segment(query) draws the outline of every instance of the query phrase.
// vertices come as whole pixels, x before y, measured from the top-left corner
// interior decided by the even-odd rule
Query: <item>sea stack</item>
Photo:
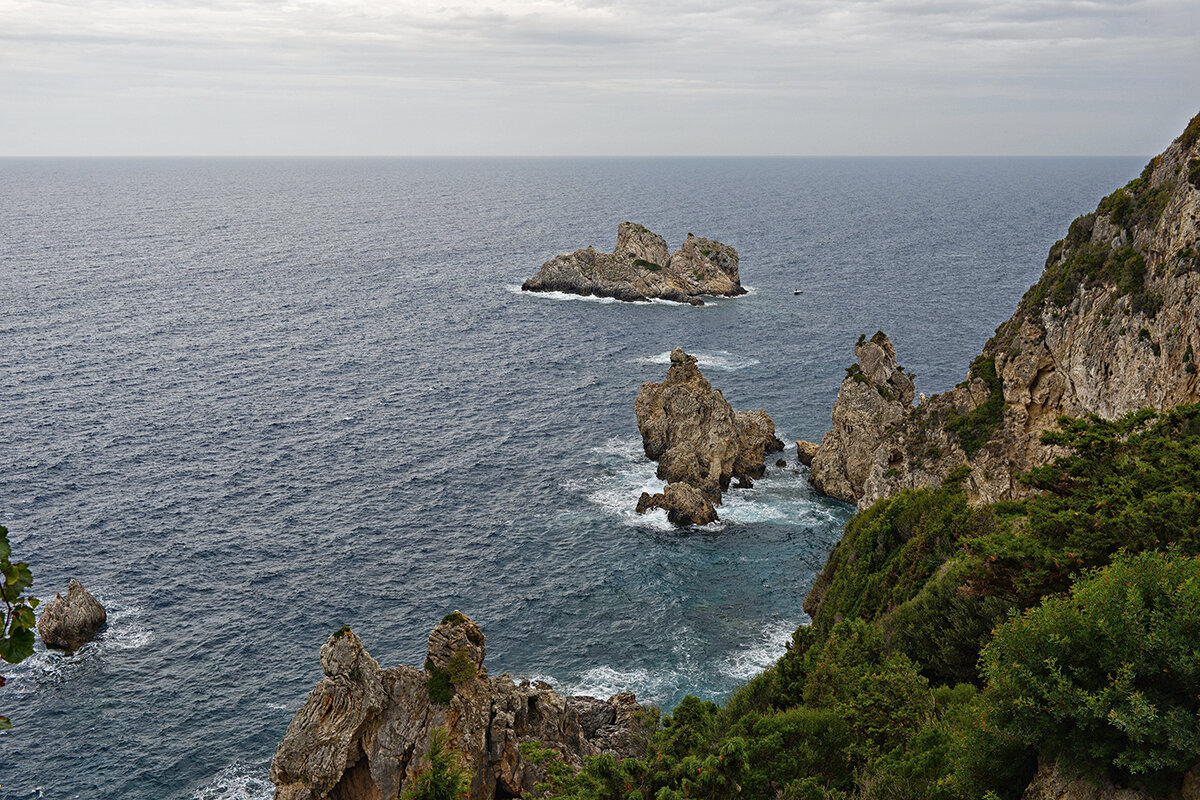
[[[657,477],[667,483],[663,492],[653,495],[644,492],[637,505],[639,514],[651,508],[664,508],[673,523],[703,525],[718,519],[715,507],[735,477],[741,486],[748,486],[765,472],[764,461],[766,453],[783,450],[783,444],[775,435],[774,423],[766,411],[735,412],[719,390],[713,389],[698,369],[696,358],[676,347],[670,354],[671,364],[663,383],[644,382],[635,401],[635,411],[646,457],[658,462]]]
[[[105,608],[78,580],[70,579],[66,597],[59,593],[47,604],[37,623],[38,632],[47,647],[64,650],[68,656],[93,639],[101,627],[105,624],[107,617]]]
[[[700,296],[736,296],[746,293],[739,280],[737,251],[732,247],[710,239],[688,235],[682,246],[671,255],[664,239],[641,225],[623,221],[618,227],[617,243],[613,253],[600,252],[591,247],[560,255],[544,263],[538,273],[521,285],[524,292],[564,292],[585,296],[608,297],[631,302],[645,302],[655,298],[703,306]]]

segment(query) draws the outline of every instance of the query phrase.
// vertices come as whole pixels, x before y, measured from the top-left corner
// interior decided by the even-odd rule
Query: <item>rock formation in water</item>
[[[1139,178],[1104,199],[1095,211],[1074,220],[1065,239],[1053,245],[1040,280],[1025,294],[1013,316],[1001,325],[972,364],[966,380],[950,391],[923,400],[913,409],[907,376],[897,386],[887,372],[896,369],[890,342],[885,345],[886,360],[862,343],[855,351],[860,360],[844,381],[833,410],[833,429],[823,440],[812,467],[811,480],[818,490],[865,507],[904,488],[937,485],[958,466],[972,467],[965,484],[973,503],[1020,497],[1028,491],[1015,477],[1054,458],[1054,449],[1039,440],[1043,432],[1053,429],[1059,416],[1096,414],[1110,419],[1144,407],[1162,409],[1200,401],[1200,233],[1200,127],[1194,123],[1165,152],[1151,160]]]
[[[401,666],[383,670],[348,627],[336,632],[319,651],[324,675],[293,719],[269,768],[277,800],[374,800],[398,797],[425,767],[433,733],[441,729],[470,777],[470,800],[521,796],[545,777],[544,769],[523,756],[519,746],[531,741],[551,750],[578,771],[585,757],[611,752],[617,759],[642,754],[655,721],[651,711],[637,703],[631,692],[618,693],[606,701],[588,697],[561,697],[548,684],[489,677],[484,662],[487,641],[476,623],[456,611],[448,616],[430,633],[424,669]]]
[[[57,593],[55,598],[47,603],[37,623],[37,631],[46,647],[65,650],[68,656],[93,639],[101,627],[105,624],[107,617],[105,607],[78,581],[71,578],[66,596]]]
[[[663,383],[644,382],[635,401],[635,412],[646,456],[658,462],[657,477],[667,483],[664,492],[652,496],[645,492],[637,505],[639,513],[653,507],[666,508],[670,520],[678,524],[706,524],[717,519],[715,508],[734,477],[744,486],[764,473],[765,453],[783,450],[782,442],[775,436],[773,421],[765,411],[735,412],[719,390],[713,389],[697,367],[696,359],[677,347],[670,355],[671,366]]]
[[[618,227],[617,246],[612,254],[598,252],[592,247],[557,256],[543,264],[537,275],[525,281],[521,290],[535,292],[564,292],[587,296],[610,297],[624,301],[647,301],[655,298],[703,306],[700,295],[735,296],[747,293],[740,283],[738,271],[738,254],[734,248],[713,240],[688,235],[682,247],[670,255],[664,239],[640,225],[623,221]]]

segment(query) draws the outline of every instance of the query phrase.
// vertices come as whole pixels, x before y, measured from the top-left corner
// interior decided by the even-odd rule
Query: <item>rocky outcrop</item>
[[[735,477],[744,487],[763,474],[765,453],[783,450],[782,442],[776,438],[773,421],[765,411],[735,412],[719,390],[713,389],[697,367],[696,359],[677,347],[670,355],[671,366],[663,383],[643,383],[635,402],[635,412],[646,456],[658,462],[657,477],[667,483],[664,492],[651,496],[645,492],[637,505],[639,513],[655,506],[668,509],[668,518],[681,524],[705,524],[717,519],[715,508]]]
[[[1042,277],[1025,295],[1013,316],[996,330],[962,383],[909,409],[889,385],[894,398],[870,396],[880,385],[861,358],[856,372],[844,381],[833,411],[833,430],[824,438],[813,465],[812,480],[817,489],[865,507],[904,488],[934,486],[962,465],[971,468],[964,484],[973,503],[1021,497],[1029,491],[1016,476],[1055,457],[1055,449],[1040,442],[1042,433],[1055,427],[1058,416],[1095,414],[1110,419],[1144,407],[1162,409],[1200,401],[1200,206],[1200,155],[1200,141],[1188,133],[1151,161],[1140,177],[1103,200],[1095,211],[1074,221],[1066,237],[1052,247]]]
[[[797,451],[797,458],[800,463],[805,466],[811,466],[819,449],[819,444],[800,440],[796,441]]]
[[[914,394],[914,382],[896,362],[895,350],[889,338],[880,331],[869,340],[861,338],[855,348],[856,364],[848,369],[832,412],[833,429],[824,437],[810,465],[810,481],[819,492],[852,503],[863,494],[863,488],[874,461],[877,448],[888,432],[911,411]]]
[[[1200,800],[1200,764],[1187,773],[1180,785],[1173,787],[1157,787],[1156,791],[1139,788],[1118,786],[1109,780],[1076,775],[1065,769],[1056,761],[1042,761],[1035,776],[1022,795],[1022,800],[1160,800],[1165,797],[1174,800]]]
[[[618,758],[643,754],[654,718],[628,691],[605,700],[560,696],[546,683],[515,682],[506,675],[491,679],[484,664],[487,643],[480,628],[463,614],[454,611],[430,633],[424,670],[401,665],[383,670],[348,627],[336,632],[319,651],[324,675],[291,722],[270,766],[276,800],[375,800],[398,797],[426,767],[433,733],[440,729],[470,777],[470,800],[520,795],[545,778],[544,768],[524,757],[519,746],[530,741],[552,750],[567,764],[578,771],[583,758],[609,752]]]
[[[598,252],[592,247],[557,256],[543,264],[538,274],[524,282],[521,290],[535,292],[565,292],[587,296],[608,297],[633,302],[660,299],[703,306],[700,296],[738,296],[747,291],[740,285],[737,250],[718,241],[688,235],[682,247],[670,254],[662,237],[635,223],[623,222],[618,227],[618,240],[613,254]]]
[[[106,609],[78,580],[70,579],[66,597],[59,593],[47,604],[37,623],[38,632],[47,647],[64,650],[69,655],[93,639],[107,619]]]

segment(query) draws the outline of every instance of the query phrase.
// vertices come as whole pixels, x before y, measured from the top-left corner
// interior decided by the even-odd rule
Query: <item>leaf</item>
[[[9,663],[16,664],[32,655],[34,644],[34,636],[32,631],[23,629],[12,632],[8,637],[0,637],[0,657]]]
[[[10,721],[7,717],[0,716],[0,730],[8,730],[12,729],[12,725]]]
[[[33,613],[32,607],[25,605],[15,608],[16,617],[16,621],[23,628],[27,630],[32,630],[36,625],[36,619]]]

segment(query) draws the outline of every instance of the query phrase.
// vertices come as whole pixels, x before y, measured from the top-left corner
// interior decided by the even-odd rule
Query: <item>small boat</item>
[[[796,295],[798,295],[803,294],[803,290],[794,290],[793,294]]]

